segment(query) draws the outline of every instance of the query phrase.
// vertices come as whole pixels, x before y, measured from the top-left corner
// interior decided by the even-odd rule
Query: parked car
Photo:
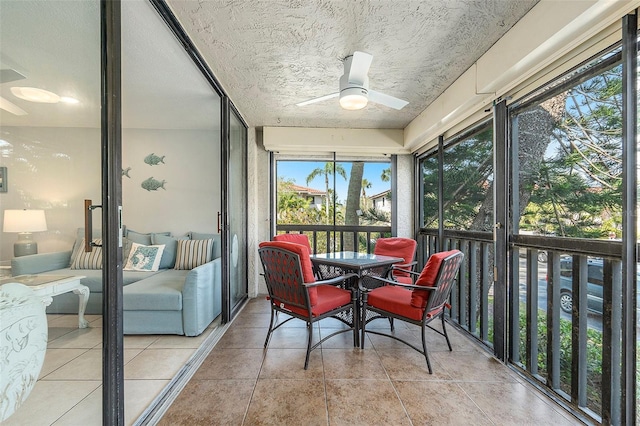
[[[602,259],[587,259],[587,307],[589,311],[601,314],[603,313],[603,263]],[[560,306],[563,311],[567,313],[571,313],[573,304],[572,293],[572,257],[561,258],[560,265]]]
[[[603,312],[603,261],[601,258],[587,259],[587,306],[588,310],[601,315]],[[563,257],[560,262],[560,290],[561,294],[560,299],[560,304],[561,308],[564,312],[571,313],[573,304],[572,295],[572,257]],[[636,278],[638,292],[640,292],[640,265],[639,263]],[[640,294],[639,296],[639,304],[640,302]]]

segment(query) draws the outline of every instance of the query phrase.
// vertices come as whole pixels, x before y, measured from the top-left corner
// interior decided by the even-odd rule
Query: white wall
[[[254,297],[259,294],[267,294],[267,289],[264,280],[260,274],[263,272],[258,253],[258,244],[262,241],[270,240],[269,175],[269,155],[263,146],[262,133],[254,128],[248,128],[248,135],[248,226],[248,291],[249,297]]]
[[[75,229],[84,225],[83,199],[93,199],[95,204],[100,204],[101,197],[100,184],[101,180],[100,163],[100,129],[86,128],[11,127],[3,126],[1,130],[0,165],[7,167],[8,177],[8,192],[0,194],[0,203],[2,212],[6,209],[44,209],[49,231],[34,234],[34,239],[38,244],[39,253],[70,249],[75,239]],[[5,261],[13,257],[13,244],[17,238],[17,234],[3,232],[1,236],[0,251],[0,260]]]
[[[154,130],[124,129],[123,134],[123,168],[131,167],[130,178],[123,177],[123,221],[129,228],[140,232],[169,231],[178,236],[190,231],[217,232],[217,213],[220,209],[220,153],[218,132],[211,130]],[[0,193],[0,210],[29,208],[45,210],[49,231],[33,234],[40,253],[70,249],[75,239],[76,229],[84,225],[83,199],[92,199],[95,204],[101,204],[100,129],[81,128],[8,127],[3,126],[0,144],[0,165],[8,168],[8,193]],[[1,233],[0,250],[0,261],[8,261],[13,255],[13,244],[18,236],[12,233]],[[139,186],[141,182],[151,176],[160,180],[166,180],[165,190],[148,191]],[[151,153],[164,157],[165,164],[151,166],[144,163],[144,158]],[[99,227],[101,210],[94,210],[94,227]]]
[[[181,235],[189,231],[217,233],[217,214],[221,209],[221,177],[219,132],[210,130],[166,130],[126,129],[123,132],[123,169],[132,168],[128,173],[130,178],[123,176],[123,222],[129,228],[140,232],[169,231],[176,235]],[[141,183],[151,177],[160,182],[165,181],[164,188],[149,191],[141,187]],[[163,158],[164,163],[149,165],[143,161],[150,153]]]

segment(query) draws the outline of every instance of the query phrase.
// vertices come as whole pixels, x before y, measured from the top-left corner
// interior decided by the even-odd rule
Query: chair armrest
[[[303,283],[307,288],[314,287],[320,285],[332,285],[339,284],[349,279],[358,277],[358,275],[354,273],[350,273],[338,276],[330,279],[317,281],[312,283]]]
[[[372,276],[367,277],[373,279],[387,283],[385,284],[391,285],[398,286],[410,289],[425,290],[434,290],[437,288],[435,287],[423,286],[419,285],[399,283],[399,282],[380,277]],[[368,292],[372,289],[368,289],[361,286],[360,289],[362,291]]]

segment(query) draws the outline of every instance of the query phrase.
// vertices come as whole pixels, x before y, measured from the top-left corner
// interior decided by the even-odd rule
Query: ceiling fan
[[[367,104],[369,100],[376,103],[381,104],[399,110],[408,104],[407,101],[373,90],[369,89],[369,79],[367,74],[372,62],[373,56],[367,53],[357,51],[344,59],[344,73],[340,79],[339,92],[334,93],[298,103],[297,106],[303,106],[333,98],[339,97],[341,107],[348,110],[356,110],[364,108]]]
[[[0,84],[25,79],[26,77],[18,72],[12,69],[0,69]],[[0,96],[0,108],[9,112],[15,115],[27,115],[27,112],[5,98]]]

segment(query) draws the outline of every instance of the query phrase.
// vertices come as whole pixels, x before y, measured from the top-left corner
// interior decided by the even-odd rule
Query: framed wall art
[[[7,168],[5,167],[0,167],[0,192],[7,192]]]

